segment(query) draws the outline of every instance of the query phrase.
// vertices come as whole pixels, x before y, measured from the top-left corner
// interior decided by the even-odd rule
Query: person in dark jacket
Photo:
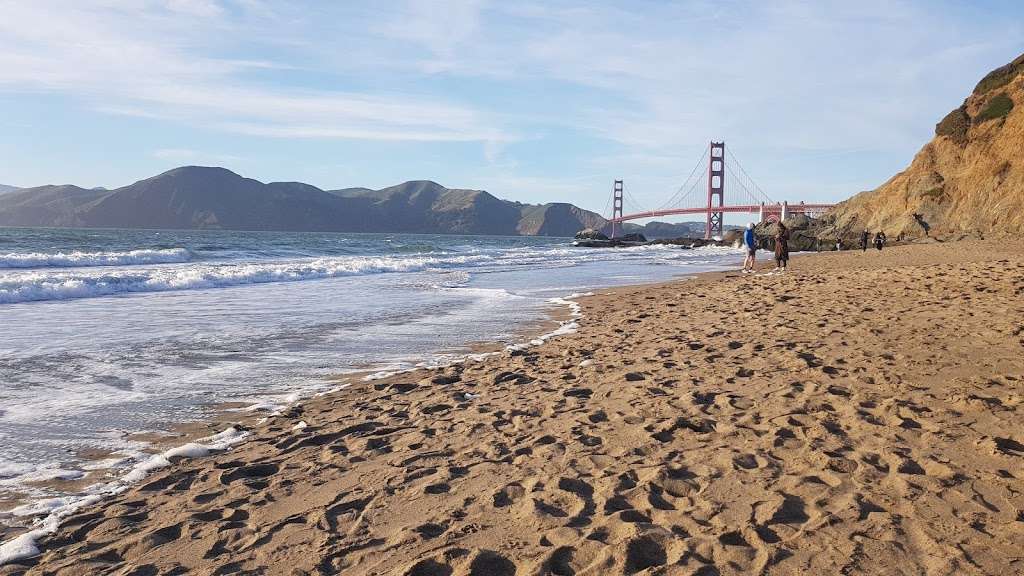
[[[788,247],[789,232],[781,221],[777,223],[777,232],[775,236],[775,259],[777,264],[776,271],[784,272],[787,268],[789,252]]]
[[[877,250],[881,251],[886,241],[886,238],[884,232],[880,231],[875,234],[874,239],[874,245]]]
[[[747,252],[743,266],[743,273],[752,273],[755,262],[757,246],[756,236],[754,232],[754,222],[749,222],[744,233],[744,247]]]
[[[862,250],[862,252],[866,251],[866,250],[869,245],[869,239],[870,237],[868,229],[865,229],[862,234],[860,243]]]

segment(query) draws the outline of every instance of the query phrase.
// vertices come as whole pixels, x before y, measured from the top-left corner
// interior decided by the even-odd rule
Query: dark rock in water
[[[575,234],[575,239],[580,240],[601,240],[606,241],[610,239],[600,231],[588,228],[580,231]]]
[[[681,237],[668,239],[657,239],[650,242],[652,244],[676,245],[685,248],[697,248],[709,245],[714,246],[721,246],[732,245],[732,243],[710,239],[708,240],[703,238]]]
[[[579,247],[594,248],[598,248],[611,247],[612,245],[611,241],[607,240],[575,240],[572,245]]]
[[[576,241],[575,245],[585,247],[609,247],[631,245],[648,242],[644,234],[636,233],[627,234],[611,239],[600,231],[588,228],[578,232],[575,236]]]
[[[627,247],[644,245],[649,243],[643,240],[626,240],[622,238],[614,238],[616,239],[604,240],[574,240],[573,245],[578,247],[597,248],[620,247]]]
[[[637,233],[629,233],[615,239],[624,242],[647,242],[646,238],[643,234]]]
[[[731,229],[724,232],[722,236],[722,242],[729,245],[732,245],[738,242],[742,241],[743,237],[744,230],[736,229]]]

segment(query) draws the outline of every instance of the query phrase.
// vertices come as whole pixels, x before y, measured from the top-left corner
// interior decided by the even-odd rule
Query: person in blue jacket
[[[757,246],[757,242],[754,230],[754,222],[749,222],[744,233],[744,247],[747,251],[747,255],[744,261],[743,268],[743,273],[752,273],[755,261]]]

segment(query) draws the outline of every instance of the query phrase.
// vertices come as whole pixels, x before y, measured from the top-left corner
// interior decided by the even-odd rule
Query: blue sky
[[[0,0],[0,183],[24,186],[54,183],[115,187],[185,164],[220,165],[263,181],[300,180],[325,188],[356,186],[381,187],[412,179],[432,179],[450,187],[477,188],[523,202],[566,201],[603,212],[613,178],[621,178],[641,207],[659,206],[683,181],[711,139],[724,139],[759,185],[773,198],[830,202],[878,185],[907,164],[944,114],[958,105],[984,73],[1024,52],[1024,2],[1005,1],[861,1],[519,2],[454,1],[368,2],[274,2],[267,0]]]

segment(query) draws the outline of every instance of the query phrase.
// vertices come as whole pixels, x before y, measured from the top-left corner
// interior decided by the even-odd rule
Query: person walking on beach
[[[874,239],[874,245],[878,251],[881,251],[885,243],[886,238],[884,232],[880,231],[875,234]]]
[[[837,237],[835,243],[835,250],[837,251],[841,251],[843,250],[843,246],[841,238]]]
[[[789,232],[781,221],[777,223],[777,232],[775,236],[775,259],[777,264],[776,271],[782,272],[786,271],[788,260],[788,246]]]
[[[744,233],[744,246],[747,252],[743,266],[743,274],[752,273],[755,262],[757,246],[756,236],[754,232],[754,222],[749,222]]]
[[[865,252],[869,244],[869,233],[868,229],[864,229],[864,230],[861,236],[861,240],[860,245],[861,243],[862,252]]]

